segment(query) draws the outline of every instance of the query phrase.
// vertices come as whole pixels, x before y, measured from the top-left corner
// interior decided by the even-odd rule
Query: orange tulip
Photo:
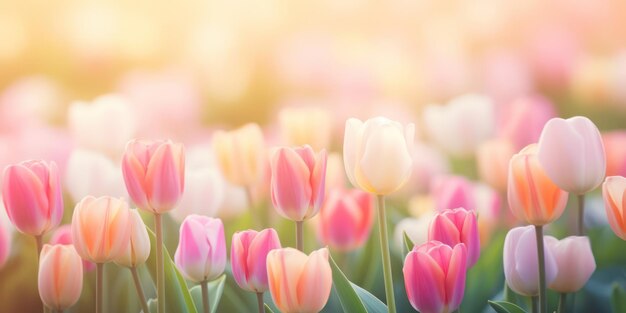
[[[607,217],[611,228],[616,235],[626,241],[626,215],[624,211],[626,208],[626,178],[619,176],[608,176],[602,186],[603,195]]]

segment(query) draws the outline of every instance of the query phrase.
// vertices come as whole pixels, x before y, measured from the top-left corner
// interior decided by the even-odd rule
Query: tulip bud
[[[549,286],[549,288],[561,293],[569,293],[576,292],[582,288],[590,278],[596,267],[595,260],[591,248],[590,242],[588,237],[580,236],[572,236],[559,240],[551,236],[546,236],[545,241],[547,245],[547,249],[551,250],[554,256],[558,270],[556,277]]]
[[[363,245],[369,236],[374,220],[374,199],[371,194],[358,190],[351,190],[347,191],[339,190],[333,190],[330,194],[320,212],[320,221],[317,223],[319,240],[324,244],[341,251],[349,251],[357,249]]]
[[[483,143],[477,150],[477,163],[479,175],[481,180],[498,190],[506,190],[507,183],[508,167],[510,159],[515,153],[515,149],[512,143],[506,140],[491,140]]]
[[[266,154],[263,134],[260,128],[257,124],[248,124],[238,129],[229,132],[217,131],[213,136],[213,149],[217,158],[217,162],[225,178],[230,182],[236,185],[243,186],[250,186],[255,184],[261,179],[264,169]]]
[[[626,131],[616,131],[603,134],[602,139],[604,144],[606,155],[606,160],[607,164],[606,173],[607,176],[626,176]]]
[[[141,264],[145,263],[149,256],[150,252],[150,239],[145,225],[138,211],[136,210],[130,210],[130,241],[123,253],[114,260],[117,265],[128,267],[136,267]]]
[[[585,117],[578,116],[568,119],[552,118],[545,126],[539,140],[537,153],[538,159],[550,179],[563,190],[579,195],[589,192],[601,184],[605,177],[606,169],[606,158],[603,144],[599,130],[592,121]]]
[[[71,225],[63,225],[57,228],[52,234],[52,236],[49,242],[50,245],[54,245],[58,244],[65,245],[73,245],[72,236]],[[96,267],[94,263],[83,259],[83,271],[89,272],[95,269]]]
[[[537,250],[536,237],[534,226],[512,228],[505,237],[503,257],[504,272],[506,281],[509,287],[514,291],[519,294],[527,296],[533,296],[538,295],[539,290],[539,274]],[[548,285],[552,283],[557,275],[558,269],[556,261],[550,249],[544,248],[545,271],[546,283]],[[544,238],[544,243],[548,241]]]
[[[480,242],[476,216],[474,211],[470,211],[463,208],[457,208],[455,209],[449,209],[439,212],[432,221],[429,228],[429,241],[435,240],[447,245],[452,246],[461,243],[465,244],[467,253],[467,267],[470,268],[476,263],[480,255]]]
[[[84,259],[96,263],[106,263],[114,260],[124,253],[130,241],[131,229],[131,215],[126,201],[106,196],[97,198],[91,196],[87,196],[80,201],[75,207],[72,219],[72,241],[78,254]]]
[[[626,178],[619,176],[611,176],[607,177],[602,187],[605,208],[609,224],[616,235],[626,241],[626,213]]]
[[[122,163],[122,169],[127,190],[134,203],[140,208],[155,214],[160,214],[172,210],[180,200],[184,187],[184,176],[185,164],[184,149],[182,144],[175,144],[170,141],[148,141],[135,140],[128,142]]]
[[[226,248],[223,225],[220,219],[197,215],[190,215],[181,223],[180,232],[179,243],[174,256],[176,265],[187,279],[197,283],[214,280],[221,275],[224,271],[226,263]]]
[[[76,303],[80,297],[82,291],[83,279],[83,270],[81,257],[77,253],[72,245],[53,245],[45,244],[42,249],[39,263],[38,286],[39,294],[44,304],[49,308],[55,311],[62,311],[70,307]]]
[[[271,160],[271,188],[272,202],[275,208],[280,215],[288,219],[295,221],[302,221],[310,218],[317,214],[324,200],[325,186],[326,164],[327,156],[325,150],[315,155],[311,147],[305,146],[301,148],[279,148],[274,154]]]
[[[357,119],[351,118],[346,123],[343,148],[346,173],[352,185],[373,194],[386,195],[395,191],[402,187],[409,179],[412,167],[411,153],[414,139],[414,124],[409,124],[404,127],[400,123],[381,117],[377,117],[363,122]]]
[[[467,252],[464,244],[458,244],[452,247],[437,241],[430,241],[422,245],[417,246],[406,256],[403,268],[404,279],[407,296],[413,308],[423,313],[432,313],[451,312],[458,309],[462,301],[465,289]]]
[[[542,130],[547,121],[556,116],[556,112],[553,104],[547,99],[541,96],[533,95],[533,96],[520,98],[514,101],[508,106],[504,108],[500,129],[498,133],[499,137],[513,144],[516,151],[526,146],[537,142],[540,136]]]
[[[333,121],[329,111],[318,107],[290,107],[281,109],[279,116],[279,121],[282,134],[287,145],[294,146],[311,145],[315,150],[327,149],[331,138]]]
[[[278,235],[274,229],[268,228],[259,232],[252,230],[237,232],[233,235],[231,249],[231,263],[233,275],[239,287],[245,290],[258,293],[262,293],[268,290],[268,281],[266,261],[267,255],[271,250],[281,248],[280,241]]]
[[[319,312],[326,304],[330,295],[332,284],[332,273],[328,258],[329,254],[327,249],[323,248],[312,252],[309,256],[298,250],[291,248],[271,250],[267,256],[267,268],[269,287],[274,303],[281,312],[289,313],[304,312]]]
[[[60,180],[56,164],[52,162],[38,161],[25,161],[5,168],[3,177],[2,190],[3,201],[9,219],[20,232],[34,236],[41,236],[59,224],[63,215],[63,203]]]
[[[562,190],[548,177],[539,161],[537,154],[537,145],[533,144],[528,146],[512,157],[509,166],[508,185],[508,189],[507,193],[509,206],[513,214],[520,220],[525,221],[533,225],[544,225],[552,222],[559,218],[565,209],[568,197],[568,193]]]

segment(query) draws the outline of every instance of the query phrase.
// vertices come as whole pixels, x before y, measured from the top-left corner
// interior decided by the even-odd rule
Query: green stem
[[[541,313],[547,313],[546,285],[545,268],[544,249],[543,230],[543,226],[537,225],[535,227],[538,260],[539,274],[539,308]]]
[[[565,293],[560,293],[559,300],[558,311],[556,312],[560,313],[564,313],[565,311],[566,304],[566,300],[567,294]]]
[[[531,296],[532,311],[533,313],[537,313],[538,311],[538,297],[536,296]]]
[[[157,270],[156,268],[157,284],[157,313],[165,313],[165,293],[164,270],[163,248],[162,219],[162,214],[154,214],[155,223],[156,239],[156,262]]]
[[[258,313],[264,313],[264,308],[263,293],[261,292],[257,292],[256,295],[257,297]]]
[[[103,275],[104,263],[96,263],[96,313],[103,313],[103,279]]]
[[[586,195],[582,194],[577,196],[578,202],[578,221],[577,236],[584,236],[584,200],[585,196]]]
[[[296,245],[297,249],[303,252],[304,252],[303,247],[303,221],[296,221]]]
[[[130,269],[133,279],[134,283],[137,293],[142,309],[144,313],[149,313],[150,311],[147,305],[146,299],[141,284],[138,273],[136,267],[132,267],[128,268]]]
[[[385,208],[385,200],[383,195],[377,195],[378,209],[379,235],[383,262],[385,291],[388,309],[388,313],[395,313],[396,311],[393,286],[389,245],[387,227]]]
[[[205,313],[209,313],[210,311],[210,307],[208,289],[208,281],[206,280],[202,282],[201,283],[202,298],[203,306],[203,312]]]

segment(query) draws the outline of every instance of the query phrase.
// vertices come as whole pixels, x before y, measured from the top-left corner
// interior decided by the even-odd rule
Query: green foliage
[[[209,304],[211,313],[215,313],[218,307],[223,293],[226,277],[227,276],[223,274],[218,278],[208,283]],[[189,291],[191,295],[196,308],[202,308],[203,306],[201,286],[198,285],[193,287]]]
[[[489,305],[498,313],[525,313],[527,312],[515,304],[509,302],[503,301],[497,301],[499,302],[492,301],[488,301]]]

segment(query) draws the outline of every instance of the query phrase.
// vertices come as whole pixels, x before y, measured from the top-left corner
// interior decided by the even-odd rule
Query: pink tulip
[[[577,116],[569,119],[553,118],[545,125],[539,141],[537,154],[539,161],[550,179],[556,183],[563,190],[579,195],[589,192],[601,184],[604,179],[606,171],[606,158],[601,136],[598,129],[591,120],[585,117]]]
[[[259,232],[252,230],[237,232],[233,235],[231,249],[231,264],[234,278],[240,288],[251,292],[262,293],[269,289],[266,262],[267,255],[271,250],[281,248],[280,241],[278,235],[274,229],[268,228]]]
[[[38,280],[38,287],[40,296],[44,304],[49,308],[55,311],[62,311],[70,307],[76,303],[80,297],[82,291],[83,279],[83,269],[80,256],[77,253],[73,246],[60,244],[52,245],[47,244],[43,246],[40,258]]]
[[[286,313],[309,312],[319,312],[326,304],[330,295],[332,284],[332,271],[328,261],[329,253],[327,249],[323,248],[312,252],[309,256],[298,250],[291,248],[283,248],[270,251],[267,257],[267,268],[269,287],[274,303],[280,311]]]
[[[558,270],[556,277],[549,286],[549,288],[561,293],[569,293],[576,292],[584,286],[594,272],[596,265],[589,238],[584,236],[572,236],[559,240],[551,236],[546,236],[545,240],[547,247],[551,251],[554,256]]]
[[[73,245],[71,229],[71,225],[62,225],[55,230],[52,234],[52,236],[49,242],[50,245],[54,245],[58,244],[65,245]],[[95,269],[95,263],[85,260],[83,260],[83,270],[88,272]]]
[[[226,263],[226,247],[222,220],[199,215],[190,215],[181,224],[180,231],[179,244],[175,253],[175,263],[185,277],[193,282],[200,283],[213,280],[220,276],[224,271]]]
[[[512,290],[519,294],[527,296],[533,296],[538,295],[539,289],[539,275],[537,249],[535,227],[531,226],[517,227],[510,230],[506,236],[504,244],[503,261],[505,278],[508,285]],[[544,255],[546,276],[546,284],[551,284],[557,276],[558,269],[556,261],[551,250],[544,247]],[[546,243],[545,237],[543,242]]]
[[[498,190],[502,191],[506,190],[508,174],[508,167],[510,158],[514,155],[516,150],[511,142],[507,140],[500,139],[487,141],[480,145],[477,151],[477,164],[479,175],[481,180]]]
[[[131,268],[136,267],[146,262],[149,256],[151,247],[150,240],[146,227],[138,211],[136,210],[130,210],[130,241],[125,250],[122,254],[115,258],[114,262],[119,265]]]
[[[320,212],[320,219],[318,225],[318,236],[322,243],[338,250],[345,251],[355,250],[363,245],[369,236],[374,220],[374,199],[371,194],[355,189],[347,191],[339,190],[331,191]]]
[[[626,241],[626,178],[619,176],[612,176],[607,177],[602,187],[605,208],[609,224],[616,235]]]
[[[317,214],[324,200],[326,167],[327,156],[325,149],[316,155],[310,146],[305,146],[298,148],[279,148],[274,154],[271,160],[271,187],[272,203],[279,214],[284,217],[296,221],[302,221],[308,219]]]
[[[604,144],[606,155],[606,176],[626,176],[626,131],[615,131],[602,134],[602,139]]]
[[[431,188],[431,193],[433,196],[435,203],[435,208],[440,211],[462,207],[475,211],[476,205],[473,193],[473,187],[471,182],[462,176],[442,176],[434,179]]]
[[[547,99],[541,96],[535,95],[521,98],[514,101],[508,106],[503,107],[503,113],[500,119],[498,135],[501,139],[508,140],[513,143],[516,151],[528,145],[537,142],[544,126],[551,118],[556,117],[556,111],[553,104]]]
[[[185,164],[184,149],[182,144],[176,144],[169,141],[149,141],[133,140],[128,143],[123,159],[122,168],[127,189],[130,196],[135,204],[140,208],[156,214],[161,214],[173,209],[180,199],[184,188],[184,177]]]
[[[480,255],[480,242],[476,215],[474,211],[467,210],[463,208],[458,208],[454,209],[449,209],[439,212],[432,221],[429,227],[429,241],[435,240],[451,246],[461,243],[465,244],[467,251],[467,267],[470,268],[476,263]]]
[[[20,232],[34,236],[41,236],[59,224],[63,215],[63,203],[60,180],[55,162],[35,161],[26,161],[5,168],[2,187],[3,202],[8,216],[11,221]]]
[[[437,241],[430,241],[422,245],[417,246],[406,256],[403,269],[406,290],[408,298],[413,308],[423,313],[449,313],[458,309],[464,296],[466,273],[467,250],[464,244],[458,244],[452,247]]]

